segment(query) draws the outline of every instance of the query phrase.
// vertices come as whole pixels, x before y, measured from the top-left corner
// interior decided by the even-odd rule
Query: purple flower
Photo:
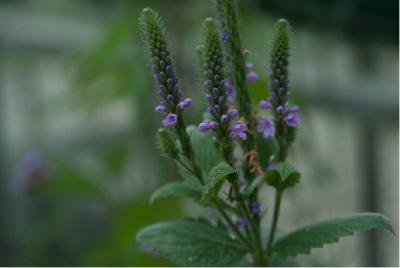
[[[228,116],[224,114],[224,115],[221,116],[221,122],[226,122],[230,119],[229,118]]]
[[[269,101],[271,100],[262,100],[261,102],[260,100],[259,107],[262,109],[270,109],[272,106],[271,102]]]
[[[192,103],[192,99],[191,98],[187,98],[182,101],[178,103],[177,108],[182,110],[183,109],[187,107]]]
[[[284,120],[288,126],[289,127],[294,128],[299,126],[301,122],[300,118],[297,114],[293,113],[287,113],[289,114],[285,115]]]
[[[224,81],[224,84],[225,90],[229,100],[233,102],[235,101],[235,94],[236,96],[235,90],[232,84],[228,81]]]
[[[284,107],[280,105],[280,106],[277,107],[276,111],[279,113],[283,113],[285,109],[284,108]]]
[[[258,216],[261,212],[261,208],[259,203],[257,202],[252,202],[250,205],[250,209],[253,216],[254,217]]]
[[[253,71],[252,71],[248,73],[247,72],[246,80],[250,82],[255,82],[259,80],[260,78],[258,74]]]
[[[236,109],[232,109],[228,114],[228,116],[232,119],[236,117],[237,115],[238,117],[238,110]]]
[[[299,106],[295,105],[290,107],[287,109],[288,114],[289,113],[295,113],[299,112]]]
[[[169,113],[162,122],[163,126],[170,126],[176,124],[177,120],[177,115],[172,113]]]
[[[275,128],[273,120],[261,116],[257,118],[259,122],[257,126],[257,132],[259,132],[263,133],[264,138],[273,137],[275,134]]]
[[[252,69],[254,66],[254,64],[252,63],[246,63],[245,66],[246,69]]]
[[[208,119],[198,125],[198,130],[202,132],[206,132],[210,130],[213,130],[217,128],[218,124],[214,121]]]
[[[227,31],[223,31],[221,34],[221,41],[222,39],[223,43],[226,43],[228,41],[229,37],[229,33]]]
[[[236,122],[229,128],[230,132],[230,138],[233,140],[239,139],[245,140],[247,139],[247,135],[246,131],[248,130],[246,124],[240,122]]]
[[[164,113],[162,114],[166,113],[167,109],[166,105],[162,103],[159,104],[159,105],[155,107],[155,111],[159,113]]]
[[[236,220],[235,224],[237,228],[239,228],[240,229],[245,227],[248,223],[248,222],[245,218],[241,218],[237,220]]]

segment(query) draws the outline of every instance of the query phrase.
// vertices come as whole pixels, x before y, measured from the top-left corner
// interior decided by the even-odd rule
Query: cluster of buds
[[[221,139],[228,137],[232,140],[239,139],[246,140],[247,136],[247,125],[240,121],[233,122],[238,115],[238,110],[229,106],[229,101],[233,99],[234,90],[231,84],[225,78],[222,46],[216,22],[210,18],[204,22],[204,41],[202,49],[202,64],[204,84],[205,98],[208,103],[208,111],[210,118],[199,124],[198,129],[203,132],[212,130],[216,136]]]
[[[285,128],[294,128],[298,127],[300,123],[300,119],[297,113],[299,110],[299,106],[289,106],[288,102],[290,97],[288,73],[289,55],[289,41],[290,27],[287,21],[282,19],[277,22],[275,29],[275,34],[272,46],[270,70],[269,75],[269,81],[270,97],[266,100],[260,101],[259,107],[262,109],[272,110],[273,119],[261,116],[258,117],[259,123],[257,127],[257,131],[262,133],[265,138],[275,135],[276,129],[279,128],[280,134],[284,133]]]
[[[190,105],[193,99],[189,98],[182,99],[182,92],[179,88],[178,83],[178,79],[175,72],[175,66],[174,61],[169,50],[165,32],[163,27],[163,23],[156,12],[147,8],[143,10],[140,23],[141,25],[143,37],[149,51],[151,59],[151,68],[153,73],[153,77],[156,82],[158,88],[157,93],[160,99],[160,103],[155,107],[155,111],[165,115],[165,117],[162,121],[163,126],[168,126],[175,125],[181,115],[181,111]]]

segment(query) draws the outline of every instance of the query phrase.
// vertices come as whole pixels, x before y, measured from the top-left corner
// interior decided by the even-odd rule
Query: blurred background
[[[213,215],[186,200],[171,199],[149,206],[148,198],[152,191],[164,183],[179,179],[172,163],[160,157],[154,147],[154,137],[161,120],[153,111],[156,100],[146,57],[138,32],[137,21],[141,9],[148,5],[160,11],[169,30],[183,89],[196,100],[186,115],[187,122],[198,124],[204,105],[201,90],[196,79],[195,47],[198,43],[202,20],[216,13],[208,0],[122,0],[118,1],[94,0],[0,0],[0,266],[154,266],[171,264],[143,253],[136,245],[134,236],[140,228],[156,221],[197,214]],[[295,101],[301,104],[302,125],[290,159],[303,174],[302,183],[285,195],[280,223],[284,231],[335,215],[366,211],[381,212],[388,216],[399,234],[398,81],[398,1],[336,0],[257,0],[240,2],[244,47],[252,51],[247,60],[253,62],[262,79],[249,87],[255,101],[266,97],[269,42],[274,21],[281,16],[287,18],[294,27],[291,73],[292,89]],[[379,231],[341,239],[342,243],[315,250],[310,255],[298,258],[301,265],[364,266],[368,265],[399,266],[398,237]],[[263,207],[267,212],[265,223],[269,223],[273,198],[272,191],[267,187],[260,192]]]

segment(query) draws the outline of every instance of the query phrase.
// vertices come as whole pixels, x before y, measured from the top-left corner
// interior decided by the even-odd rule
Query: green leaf
[[[154,191],[150,198],[150,204],[153,204],[154,202],[164,198],[171,197],[188,197],[193,198],[196,200],[200,199],[201,195],[201,192],[195,190],[185,183],[183,182],[172,182],[166,184]]]
[[[213,167],[222,161],[222,158],[213,141],[213,137],[212,137],[211,133],[206,133],[200,132],[195,126],[191,125],[186,129],[191,141],[195,156],[195,160],[197,164],[202,170],[204,174],[208,174]]]
[[[301,266],[299,264],[294,258],[290,257],[283,257],[275,253],[269,257],[269,261],[268,263],[270,267],[297,267]]]
[[[325,244],[333,243],[338,241],[340,237],[345,236],[353,235],[354,232],[366,231],[374,228],[379,229],[384,229],[388,230],[394,234],[393,229],[388,219],[383,215],[375,213],[360,213],[332,219],[311,225],[300,228],[278,239],[272,250],[282,256],[295,256],[299,254],[309,254],[312,248],[321,248]]]
[[[160,223],[144,228],[137,234],[136,238],[141,247],[151,248],[174,263],[181,266],[229,266],[241,260],[246,253],[246,248],[239,242],[230,238],[226,229],[222,229],[211,225],[205,221],[200,221],[185,219]]]
[[[286,189],[287,188],[292,187],[299,182],[301,175],[301,174],[294,169],[291,165],[290,165],[286,163],[282,162],[277,164],[276,165],[273,169],[268,170],[265,175],[265,178],[268,184],[269,184],[280,190]]]
[[[181,176],[184,180],[184,183],[190,188],[196,191],[202,192],[202,186],[196,177],[191,174],[187,169],[180,165],[178,165],[178,171]]]
[[[262,135],[258,134],[256,137],[257,150],[259,158],[259,161],[262,167],[266,167],[272,155],[278,152],[278,146],[276,140],[272,138],[265,139]]]
[[[199,203],[206,204],[213,200],[217,195],[225,180],[227,175],[237,172],[236,169],[233,168],[226,163],[227,162],[222,161],[217,165],[212,168],[208,175],[206,179],[206,183],[204,186],[203,191],[203,195]]]

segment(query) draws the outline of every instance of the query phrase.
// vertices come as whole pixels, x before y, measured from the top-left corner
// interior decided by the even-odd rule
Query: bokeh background
[[[216,13],[208,0],[109,1],[103,0],[1,0],[0,8],[0,266],[143,266],[172,265],[166,261],[146,255],[136,245],[134,235],[141,227],[157,221],[179,217],[185,214],[213,216],[213,212],[201,209],[189,201],[171,199],[149,206],[148,197],[153,190],[166,182],[179,179],[172,163],[160,157],[154,147],[154,136],[162,118],[152,111],[156,101],[145,53],[138,34],[137,20],[141,9],[148,5],[159,10],[164,17],[171,36],[183,89],[196,100],[186,115],[187,122],[198,123],[204,106],[201,90],[196,79],[195,45],[199,44],[201,24],[204,19]],[[283,231],[340,214],[365,211],[381,212],[389,216],[398,235],[399,204],[398,141],[398,1],[336,0],[257,0],[241,2],[242,21],[241,28],[245,47],[252,51],[248,59],[263,79],[249,86],[254,100],[265,98],[267,82],[266,78],[267,56],[273,23],[279,17],[286,17],[294,27],[291,73],[292,89],[296,102],[300,103],[303,123],[290,159],[304,175],[300,185],[285,195],[280,223]],[[341,239],[342,243],[315,250],[308,256],[299,257],[299,262],[304,265],[355,266],[370,265],[399,266],[398,237],[379,231]],[[266,187],[260,193],[263,209],[267,210],[266,225],[271,215],[272,191]]]

